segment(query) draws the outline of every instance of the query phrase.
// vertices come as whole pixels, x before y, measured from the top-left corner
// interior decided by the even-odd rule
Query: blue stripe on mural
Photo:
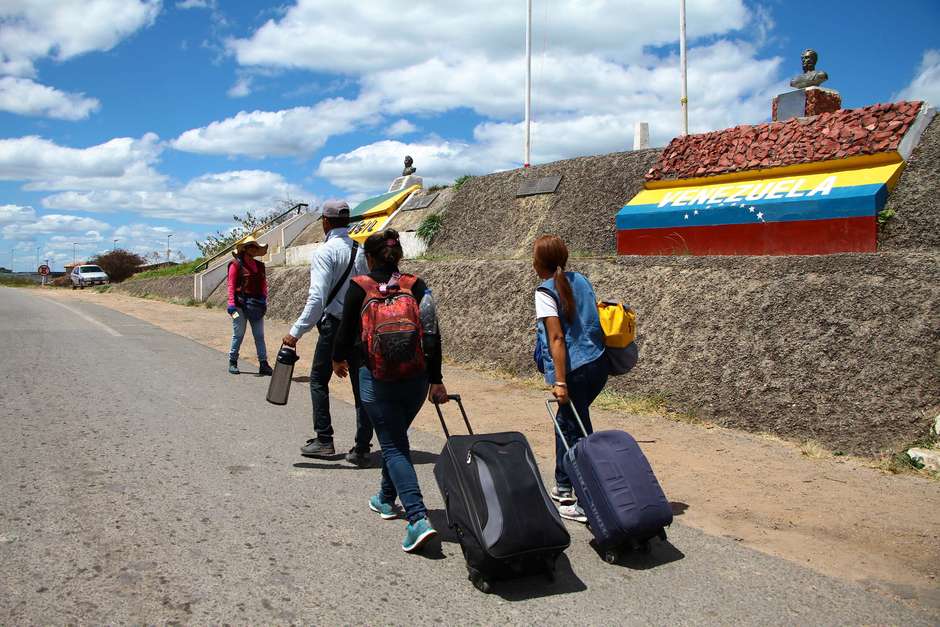
[[[711,205],[693,204],[684,206],[628,205],[622,208],[616,218],[616,228],[620,230],[646,228],[708,226],[727,224],[744,224],[756,222],[778,222],[872,216],[883,208],[887,197],[887,188],[885,184],[864,185],[836,188],[827,196],[805,197],[747,201],[730,205],[720,204]]]

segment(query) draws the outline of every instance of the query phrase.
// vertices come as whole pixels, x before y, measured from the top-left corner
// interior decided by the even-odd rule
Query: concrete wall
[[[638,257],[576,261],[571,265],[591,278],[599,298],[621,300],[637,308],[641,350],[639,366],[628,376],[611,379],[611,389],[647,396],[665,394],[671,407],[731,426],[772,433],[797,440],[815,439],[836,450],[866,454],[897,450],[921,435],[940,404],[940,262],[940,255],[910,254],[756,258]],[[458,361],[497,366],[525,376],[535,373],[531,358],[534,336],[533,290],[538,283],[528,260],[491,262],[462,260],[451,262],[409,262],[407,268],[424,276],[440,299],[445,354]]]
[[[431,245],[429,253],[435,256],[469,258],[520,258],[528,256],[535,238],[544,233],[554,233],[564,238],[576,254],[613,255],[616,250],[615,214],[643,187],[643,176],[660,156],[661,150],[653,149],[590,157],[584,157],[472,178],[453,194],[443,214],[442,228]],[[551,175],[563,175],[556,193],[518,198],[514,197],[519,186],[526,178],[537,178]]]

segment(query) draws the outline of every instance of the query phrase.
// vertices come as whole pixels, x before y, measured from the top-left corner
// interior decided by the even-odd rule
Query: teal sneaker
[[[402,544],[403,551],[411,553],[418,550],[431,538],[437,534],[436,530],[432,526],[426,517],[420,519],[413,523],[409,524],[406,529],[406,534]]]
[[[370,498],[369,505],[370,510],[379,514],[383,520],[389,520],[400,518],[400,508],[394,503],[390,504],[382,501],[379,494]]]

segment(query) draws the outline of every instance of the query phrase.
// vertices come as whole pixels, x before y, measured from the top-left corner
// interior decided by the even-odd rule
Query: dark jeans
[[[590,418],[590,405],[604,388],[608,379],[608,364],[606,356],[602,355],[599,359],[584,365],[569,373],[566,378],[570,403],[574,405],[587,433],[591,434],[593,430]],[[560,405],[557,418],[569,446],[573,445],[584,436],[569,405]],[[571,480],[564,470],[562,462],[566,449],[556,429],[555,437],[556,451],[555,482],[559,488],[572,488]]]
[[[377,437],[381,446],[383,459],[380,495],[383,502],[392,503],[399,497],[408,521],[412,523],[427,515],[427,509],[423,501],[411,456],[407,432],[427,396],[429,385],[425,375],[402,381],[390,382],[375,380],[368,368],[362,367],[359,371],[362,400],[374,425]]]
[[[333,375],[332,364],[333,348],[340,324],[340,319],[327,314],[318,325],[319,335],[316,346],[310,377],[310,389],[313,411],[314,429],[319,440],[324,443],[332,442],[334,434],[330,412],[329,383]],[[356,448],[363,452],[368,452],[373,434],[372,424],[361,402],[358,377],[354,375],[358,369],[358,363],[351,359],[349,364],[356,411],[357,428],[355,438]]]

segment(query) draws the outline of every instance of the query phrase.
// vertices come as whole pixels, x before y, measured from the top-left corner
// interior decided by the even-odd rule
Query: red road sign
[[[48,265],[42,264],[44,265],[40,265],[38,269],[38,273],[43,276],[46,276],[50,274],[50,269]]]

